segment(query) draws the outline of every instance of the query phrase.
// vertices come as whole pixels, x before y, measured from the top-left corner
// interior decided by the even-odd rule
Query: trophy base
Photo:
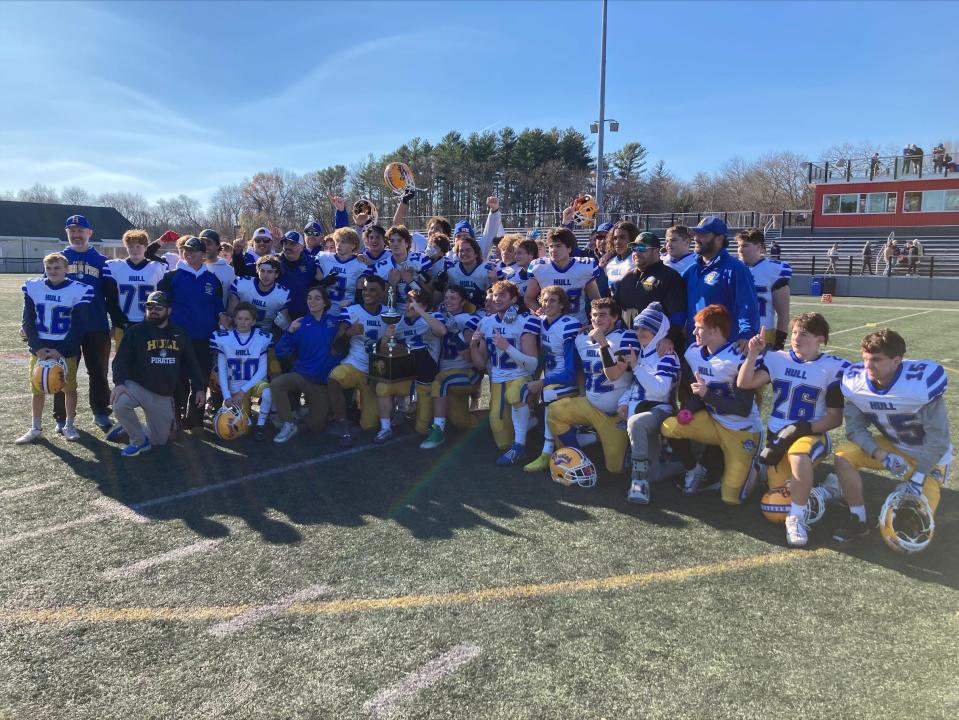
[[[414,357],[403,347],[401,353],[384,351],[377,351],[370,354],[370,378],[376,381],[388,383],[415,379]],[[398,346],[398,350],[403,346]]]

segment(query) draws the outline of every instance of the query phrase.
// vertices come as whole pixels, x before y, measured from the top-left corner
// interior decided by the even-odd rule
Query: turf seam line
[[[330,593],[330,587],[323,585],[314,585],[267,605],[257,606],[239,615],[232,619],[215,625],[209,629],[209,634],[219,638],[224,638],[243,630],[271,617],[284,614],[294,604],[307,602]]]
[[[63,481],[55,480],[45,482],[27,486],[0,491],[0,499],[14,498],[31,493],[37,492],[61,485]]]
[[[207,539],[154,556],[139,561],[122,567],[107,569],[100,574],[102,578],[111,580],[125,578],[145,571],[154,567],[212,550],[224,540],[222,539]]]
[[[286,614],[309,616],[332,615],[380,610],[413,610],[418,608],[452,606],[472,603],[534,598],[564,593],[619,590],[665,582],[677,582],[763,567],[782,565],[793,562],[836,555],[829,547],[815,550],[768,553],[713,563],[648,572],[604,577],[512,586],[504,586],[446,593],[332,600],[318,603],[294,603],[285,609]],[[0,624],[25,623],[191,621],[229,620],[257,608],[249,604],[233,606],[128,607],[124,608],[84,607],[0,609]]]
[[[933,312],[933,310],[922,310],[924,311],[896,317],[877,321],[875,322],[849,328],[830,333],[830,337],[865,328],[888,324],[900,320],[915,317]]]
[[[888,305],[879,305],[851,304],[842,302],[838,303],[834,302],[831,308],[838,309],[852,308],[857,309],[887,309],[894,310],[927,309],[933,312],[959,312],[959,308],[924,308],[921,306],[908,307]],[[822,307],[822,302],[795,302],[793,297],[790,304],[797,306]]]
[[[397,683],[380,691],[363,705],[363,709],[378,718],[390,717],[398,711],[401,705],[413,699],[419,692],[432,686],[464,665],[477,658],[484,650],[478,645],[464,643],[456,646],[408,674]]]
[[[63,531],[117,517],[114,513],[101,512],[103,513],[93,513],[74,520],[50,526],[47,526],[1,538],[0,539],[0,546],[17,544],[22,541],[57,533]]]

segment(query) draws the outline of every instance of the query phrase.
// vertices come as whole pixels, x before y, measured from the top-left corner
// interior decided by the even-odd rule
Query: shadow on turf
[[[652,505],[634,506],[625,501],[626,478],[602,473],[596,489],[566,488],[549,481],[545,473],[527,474],[519,467],[499,468],[492,462],[498,454],[484,424],[431,452],[418,449],[418,438],[408,437],[385,447],[361,445],[369,439],[361,437],[355,454],[337,457],[340,451],[328,436],[302,434],[283,447],[246,439],[227,445],[217,443],[209,432],[187,438],[135,458],[120,458],[116,447],[84,432],[79,443],[96,456],[88,461],[69,452],[69,446],[49,443],[45,445],[79,476],[96,483],[102,493],[155,520],[180,520],[203,538],[225,538],[231,530],[213,516],[235,516],[271,544],[295,544],[303,539],[296,526],[324,524],[358,528],[373,519],[393,521],[421,540],[451,539],[458,530],[481,528],[535,543],[496,521],[512,519],[528,511],[539,511],[558,522],[570,524],[597,522],[590,508],[604,508],[635,517],[636,521],[681,530],[692,522],[704,523],[725,533],[741,533],[774,546],[784,547],[783,527],[766,522],[759,511],[757,492],[744,507],[730,507],[721,502],[716,492],[687,499],[670,481],[654,484]],[[824,547],[923,581],[959,589],[959,573],[951,553],[959,517],[959,493],[945,489],[937,518],[936,538],[928,552],[912,556],[897,555],[884,546],[876,530],[859,542],[841,547],[830,540],[832,528],[840,520],[838,508],[812,529],[810,548]],[[143,502],[300,462],[320,460],[329,455],[331,459],[185,499],[138,507]],[[872,518],[895,482],[866,474],[867,506]],[[596,462],[602,453],[596,446],[588,451]],[[824,465],[817,470],[822,475],[829,471]]]

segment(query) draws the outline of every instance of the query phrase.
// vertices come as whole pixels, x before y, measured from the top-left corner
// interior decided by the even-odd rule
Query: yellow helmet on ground
[[[233,440],[245,434],[249,428],[249,419],[245,413],[240,409],[232,406],[222,406],[215,414],[213,420],[213,429],[218,438],[228,441]]]
[[[763,514],[769,521],[776,523],[784,523],[789,512],[791,503],[791,494],[787,486],[782,486],[768,491],[762,496],[760,507]]]
[[[53,394],[63,391],[66,383],[67,371],[67,363],[63,357],[56,359],[39,360],[33,368],[31,380],[36,391],[46,394]]]
[[[883,540],[894,551],[906,554],[919,553],[928,546],[933,538],[935,527],[933,512],[927,498],[923,495],[896,490],[889,495],[883,505],[879,515],[879,529]]]
[[[550,455],[549,468],[552,480],[563,485],[570,486],[575,484],[585,487],[593,487],[597,481],[597,472],[593,463],[581,450],[571,447],[565,447],[557,450]]]

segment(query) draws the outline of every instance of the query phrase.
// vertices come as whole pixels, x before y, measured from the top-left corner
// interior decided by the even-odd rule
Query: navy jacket
[[[172,309],[170,322],[185,330],[192,340],[207,340],[215,329],[219,326],[219,315],[223,310],[223,288],[217,276],[203,267],[197,272],[181,261],[175,270],[166,273],[156,288],[170,295]]]

